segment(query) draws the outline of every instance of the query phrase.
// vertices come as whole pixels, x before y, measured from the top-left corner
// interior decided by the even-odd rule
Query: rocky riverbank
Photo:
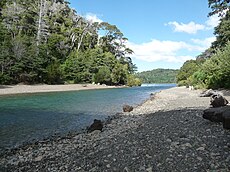
[[[132,112],[119,114],[112,120],[107,122],[102,132],[98,131],[73,135],[63,138],[59,138],[26,146],[16,150],[8,152],[0,157],[0,171],[99,171],[146,171],[148,172],[155,171],[230,171],[230,130],[224,130],[221,124],[211,122],[202,118],[203,110],[209,108],[210,98],[206,97],[199,97],[200,91],[190,91],[183,87],[177,87],[162,91],[156,94],[143,104],[135,108]],[[230,95],[225,96],[230,102]]]

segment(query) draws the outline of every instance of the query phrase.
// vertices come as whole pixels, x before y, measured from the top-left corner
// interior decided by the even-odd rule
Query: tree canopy
[[[85,18],[77,14],[77,12],[69,7],[69,3],[63,0],[54,1],[52,0],[2,0],[0,3],[0,62],[1,69],[0,78],[0,84],[15,84],[23,82],[28,84],[41,83],[54,84],[67,82],[68,83],[97,82],[111,84],[127,84],[129,76],[134,74],[136,67],[129,56],[132,52],[124,43],[128,40],[119,29],[114,25],[104,22],[100,23],[86,20]],[[104,34],[100,35],[102,30]],[[107,73],[102,75],[103,71]]]
[[[192,85],[198,88],[230,88],[230,29],[230,13],[229,9],[230,5],[230,0],[209,0],[209,6],[212,10],[208,15],[211,16],[217,14],[221,17],[219,25],[214,29],[214,33],[216,36],[216,41],[213,42],[211,47],[209,48],[194,60],[186,61],[181,68],[177,76],[177,81],[179,85]]]
[[[214,14],[224,15],[224,13],[226,10],[230,10],[229,9],[230,0],[208,0],[209,7],[210,7],[212,11],[209,13],[209,16],[216,15]]]
[[[178,72],[178,70],[170,69],[153,69],[155,70],[141,72],[136,74],[137,77],[140,78],[143,83],[175,83],[176,81],[176,76]]]

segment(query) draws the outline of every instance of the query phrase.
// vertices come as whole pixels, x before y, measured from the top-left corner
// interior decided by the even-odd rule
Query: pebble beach
[[[154,172],[169,171],[221,171],[226,172],[230,171],[230,130],[223,129],[222,124],[211,122],[202,118],[203,110],[210,107],[210,97],[199,97],[201,90],[190,90],[184,87],[175,87],[160,92],[150,96],[150,98],[137,107],[131,112],[121,113],[116,115],[111,119],[105,122],[102,132],[97,130],[91,133],[84,132],[79,134],[71,134],[65,137],[41,141],[12,150],[0,155],[0,171],[80,171],[78,172],[121,171],[129,172],[138,171]],[[225,97],[230,103],[230,96],[226,93]]]

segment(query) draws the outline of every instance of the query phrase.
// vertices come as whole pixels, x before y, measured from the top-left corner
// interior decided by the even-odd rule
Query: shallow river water
[[[74,91],[50,93],[28,94],[5,96],[0,97],[0,152],[7,148],[15,147],[24,143],[47,138],[55,134],[64,135],[69,132],[78,131],[85,128],[90,125],[95,118],[100,119],[104,119],[119,112],[122,112],[122,107],[125,103],[134,106],[140,104],[150,96],[150,93],[158,92],[158,91],[177,86],[174,84],[146,84],[141,87],[124,88],[97,90]]]

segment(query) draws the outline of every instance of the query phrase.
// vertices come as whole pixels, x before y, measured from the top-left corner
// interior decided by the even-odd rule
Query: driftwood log
[[[210,89],[208,90],[207,90],[200,94],[200,97],[209,97],[215,94],[221,94],[219,92],[211,89]]]

